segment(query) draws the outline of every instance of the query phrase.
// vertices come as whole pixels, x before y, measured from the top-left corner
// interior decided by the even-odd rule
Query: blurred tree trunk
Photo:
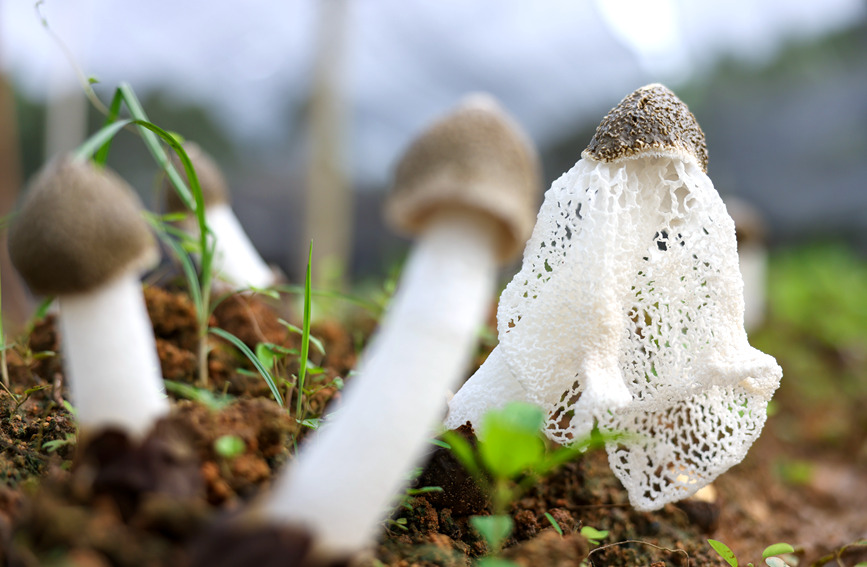
[[[346,0],[322,0],[319,4],[319,23],[313,85],[309,103],[308,126],[310,149],[307,179],[305,221],[305,245],[313,240],[312,276],[314,285],[321,288],[338,289],[342,287],[350,256],[353,215],[353,201],[344,163],[345,105],[342,95],[343,60],[348,6]],[[299,273],[304,273],[307,257],[305,252],[302,256],[305,264]]]
[[[5,76],[0,75],[0,217],[5,219],[14,209],[21,183],[20,151],[14,97],[12,88]],[[11,264],[7,248],[7,235],[5,225],[0,232],[0,293],[2,293],[2,312],[4,332],[11,337],[23,328],[33,309],[33,302],[20,277]]]

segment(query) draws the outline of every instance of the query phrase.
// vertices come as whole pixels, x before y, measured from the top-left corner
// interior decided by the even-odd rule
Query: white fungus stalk
[[[421,458],[446,408],[447,392],[461,382],[494,291],[497,266],[519,250],[531,227],[538,175],[535,156],[523,136],[489,97],[473,97],[447,117],[436,123],[411,146],[398,165],[393,192],[387,204],[387,215],[394,224],[418,236],[392,302],[378,331],[360,359],[358,374],[348,385],[342,406],[320,433],[302,451],[262,509],[265,519],[307,527],[313,531],[317,551],[324,556],[347,556],[372,543],[394,499]]]
[[[216,241],[215,256],[212,266],[217,277],[237,289],[250,287],[265,288],[277,283],[274,272],[264,261],[250,240],[230,206],[226,203],[217,203],[206,208],[205,215],[207,223],[214,235]],[[184,224],[193,235],[198,235],[198,226],[188,221]]]
[[[163,388],[159,362],[153,332],[141,291],[141,283],[136,274],[125,274],[92,291],[60,296],[58,314],[67,378],[75,405],[77,421],[83,430],[93,430],[110,425],[118,427],[136,437],[144,437],[156,420],[168,413],[168,403]]]
[[[159,418],[168,413],[169,404],[165,394],[152,329],[144,303],[139,275],[158,260],[158,249],[147,224],[141,216],[141,205],[136,194],[122,179],[87,162],[79,162],[63,158],[49,164],[30,186],[9,233],[9,248],[12,261],[34,293],[57,296],[62,349],[66,374],[81,431],[86,434],[105,428],[116,428],[135,438],[142,438]]]
[[[750,347],[744,327],[743,281],[739,271],[734,225],[705,171],[707,163],[704,135],[687,107],[668,89],[658,83],[634,91],[604,118],[578,164],[553,183],[540,210],[535,228],[525,250],[523,266],[500,297],[498,316],[499,343],[489,359],[451,400],[447,427],[477,422],[487,409],[505,404],[511,398],[536,403],[547,411],[546,434],[555,441],[566,444],[588,435],[596,424],[603,432],[628,434],[622,441],[608,443],[609,461],[636,508],[650,510],[689,496],[742,459],[764,425],[767,404],[780,382],[781,371],[773,358]]]
[[[205,152],[196,143],[185,142],[183,147],[191,161],[201,187],[205,206],[205,219],[215,239],[215,249],[212,270],[216,277],[232,289],[239,290],[251,287],[265,288],[278,283],[278,277],[262,258],[247,235],[229,203],[229,192],[223,173],[212,157]],[[172,187],[166,187],[167,208],[173,212],[189,212]],[[194,238],[199,238],[199,226],[192,215],[180,223],[181,228]],[[173,156],[173,164],[185,177],[185,173],[177,156]]]
[[[494,288],[496,269],[493,220],[480,219],[478,214],[458,212],[431,222],[409,259],[397,292],[378,333],[360,361],[357,377],[347,386],[345,405],[281,481],[266,509],[272,518],[309,527],[317,534],[317,545],[336,554],[349,554],[372,542],[392,500],[406,482],[411,465],[420,461],[428,439],[444,410],[446,390],[455,388],[467,367]]]

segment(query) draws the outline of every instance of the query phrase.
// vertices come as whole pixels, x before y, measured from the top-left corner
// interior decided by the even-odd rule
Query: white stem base
[[[755,244],[740,245],[738,250],[739,260],[739,266],[744,284],[744,300],[745,306],[744,325],[747,332],[760,327],[765,318],[766,302],[767,261],[767,251],[765,247]]]
[[[501,348],[495,347],[483,364],[461,387],[449,403],[449,413],[444,423],[446,428],[455,429],[470,421],[477,433],[483,415],[491,410],[500,408],[513,401],[528,402],[526,391],[514,376],[505,359]]]
[[[215,275],[235,289],[242,289],[250,287],[265,288],[276,283],[275,274],[258,253],[229,205],[222,203],[207,207],[205,214],[206,220],[216,239],[215,257],[212,268]],[[191,234],[198,235],[198,226],[193,222],[186,225]]]
[[[407,482],[411,472],[422,457],[446,407],[446,392],[460,381],[470,359],[494,289],[496,270],[493,236],[496,227],[474,215],[434,219],[412,253],[392,303],[377,334],[361,358],[359,375],[348,385],[343,405],[330,423],[305,447],[286,475],[278,481],[273,498],[264,505],[264,514],[272,520],[304,525],[314,531],[319,551],[329,555],[344,555],[358,551],[373,541],[395,497]]]
[[[118,427],[134,437],[140,438],[149,431],[156,420],[168,413],[169,404],[165,394],[152,326],[148,316],[138,278],[131,275],[125,275],[91,292],[58,297],[59,319],[66,376],[80,429],[85,432],[112,426]]]

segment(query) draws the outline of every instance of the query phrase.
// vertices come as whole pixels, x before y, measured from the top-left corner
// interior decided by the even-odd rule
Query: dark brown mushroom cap
[[[193,166],[201,188],[204,202],[207,207],[218,204],[229,202],[229,191],[224,175],[214,159],[197,144],[186,140],[182,145]],[[180,212],[189,210],[180,199],[171,183],[167,179],[165,188],[166,200],[166,209],[170,212]],[[175,152],[171,152],[171,162],[189,186],[189,181],[184,167]]]
[[[689,154],[706,173],[708,160],[705,136],[690,110],[671,90],[660,84],[651,84],[640,88],[627,96],[603,118],[588,146],[582,153],[582,157],[607,162],[636,157],[647,154],[683,156]]]
[[[530,140],[492,98],[486,95],[474,95],[469,97],[455,110],[429,127],[409,147],[397,165],[392,189],[385,206],[386,219],[397,231],[411,235],[419,234],[436,212],[451,209],[468,209],[493,218],[499,226],[498,259],[507,261],[522,250],[534,226],[538,199],[541,192],[539,162]]]
[[[11,260],[33,292],[42,295],[61,295],[90,291],[127,271],[143,271],[156,263],[160,255],[153,234],[141,214],[142,204],[134,190],[122,179],[111,171],[98,169],[90,162],[78,162],[65,157],[50,162],[33,180],[9,229],[8,244]]]

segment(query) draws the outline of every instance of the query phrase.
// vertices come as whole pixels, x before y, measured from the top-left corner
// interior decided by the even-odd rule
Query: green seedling
[[[585,526],[581,528],[580,533],[591,544],[596,546],[600,545],[601,541],[609,536],[609,531],[605,530],[598,530],[590,526]]]
[[[42,444],[43,449],[50,453],[54,452],[64,446],[74,444],[76,440],[76,435],[73,433],[68,433],[64,439],[58,439],[47,441]]]
[[[557,521],[549,512],[544,512],[544,516],[552,526],[557,533],[562,537],[564,533],[561,527]]]
[[[205,406],[214,411],[218,411],[224,408],[234,401],[234,397],[227,394],[218,394],[206,389],[197,387],[187,383],[164,379],[166,390],[180,397],[195,401]]]
[[[513,402],[500,409],[490,411],[484,417],[479,431],[477,448],[473,449],[466,439],[454,432],[446,432],[442,437],[455,456],[491,498],[493,515],[489,516],[474,516],[470,522],[488,544],[493,553],[498,553],[513,529],[511,517],[506,513],[509,505],[542,476],[549,473],[564,463],[591,448],[603,446],[604,442],[600,435],[549,451],[540,433],[545,417],[543,410],[532,404]],[[558,528],[552,516],[548,519]]]
[[[241,438],[236,435],[223,435],[214,441],[213,446],[215,453],[221,457],[230,460],[244,453],[246,449],[246,444]]]
[[[789,567],[789,563],[779,556],[794,553],[794,549],[790,544],[784,543],[777,543],[769,546],[762,552],[762,559],[768,567]],[[720,541],[712,539],[707,539],[709,545],[732,567],[738,567],[740,564],[735,554],[727,545]],[[751,562],[746,564],[747,567],[753,567],[754,564]]]

